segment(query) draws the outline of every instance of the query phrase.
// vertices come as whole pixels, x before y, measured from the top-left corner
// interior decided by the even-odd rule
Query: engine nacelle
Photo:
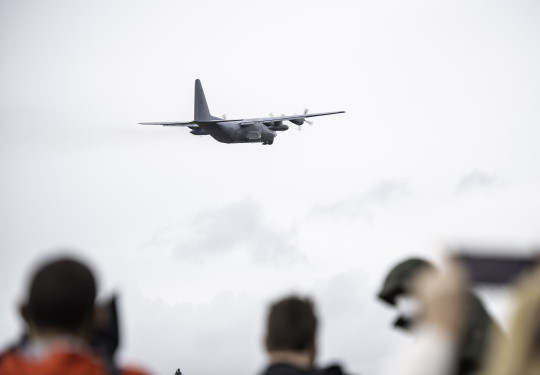
[[[265,122],[263,123],[267,126],[278,126],[283,124],[283,121],[281,120],[279,121],[273,121]]]
[[[303,118],[297,118],[295,119],[290,119],[289,121],[294,124],[297,125],[302,125],[304,123],[305,119]]]
[[[287,125],[281,124],[279,125],[272,125],[268,127],[270,130],[275,131],[285,131],[289,129],[289,126]]]
[[[208,133],[204,130],[199,128],[195,128],[190,131],[191,134],[196,135],[208,135]]]

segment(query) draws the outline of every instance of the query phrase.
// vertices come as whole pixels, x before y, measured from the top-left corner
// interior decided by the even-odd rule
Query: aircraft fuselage
[[[262,123],[255,123],[247,125],[240,125],[240,121],[238,122],[213,122],[211,123],[197,122],[197,125],[216,140],[223,143],[255,143],[272,144],[277,133],[271,130],[265,125]]]

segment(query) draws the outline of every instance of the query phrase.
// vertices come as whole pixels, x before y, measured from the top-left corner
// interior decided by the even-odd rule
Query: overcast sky
[[[439,262],[444,245],[460,243],[524,247],[540,243],[540,105],[540,4],[535,1],[131,1],[3,0],[0,5],[0,290],[3,303],[0,312],[0,342],[7,345],[22,328],[14,307],[24,294],[24,283],[34,263],[58,249],[73,249],[97,270],[103,295],[120,291],[124,336],[122,360],[144,364],[158,374],[172,374],[179,366],[185,374],[254,374],[263,368],[262,327],[267,303],[290,292],[313,295],[322,321],[320,363],[340,360],[351,373],[373,374],[402,336],[388,328],[394,313],[373,299],[389,266],[410,255],[422,255]],[[189,121],[193,119],[193,84],[201,78],[212,115],[236,118],[298,113],[307,108],[314,112],[346,110],[346,114],[316,118],[312,127],[280,133],[272,146],[219,144],[208,136],[192,136],[187,129],[139,126],[141,121]]]

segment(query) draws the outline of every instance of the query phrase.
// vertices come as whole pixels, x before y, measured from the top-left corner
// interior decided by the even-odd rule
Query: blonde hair
[[[490,355],[487,359],[487,364],[483,375],[540,375],[540,272],[538,269],[536,272],[526,277],[519,285],[517,291],[517,307],[512,320],[508,337],[494,337],[493,345]]]

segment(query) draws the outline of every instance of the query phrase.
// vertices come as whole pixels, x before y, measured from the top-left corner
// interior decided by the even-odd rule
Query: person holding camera
[[[390,271],[378,296],[383,301],[402,311],[393,325],[414,333],[417,339],[415,343],[409,346],[398,356],[392,359],[389,372],[413,375],[467,375],[478,374],[485,365],[485,358],[491,336],[500,333],[500,329],[488,313],[480,300],[468,287],[466,272],[460,264],[451,260],[447,261],[443,270],[439,271],[427,261],[417,258],[410,258],[398,264]]]
[[[20,306],[20,313],[26,325],[26,334],[19,344],[7,350],[0,355],[0,375],[28,375],[32,374],[49,375],[57,374],[88,375],[148,375],[148,373],[135,368],[117,368],[112,357],[118,343],[117,335],[110,346],[106,343],[98,343],[97,347],[101,348],[106,347],[110,349],[108,356],[93,350],[90,343],[96,340],[96,331],[103,331],[103,327],[97,329],[95,325],[95,315],[96,281],[90,269],[82,263],[72,258],[60,258],[49,261],[37,268],[31,279],[26,301]]]

